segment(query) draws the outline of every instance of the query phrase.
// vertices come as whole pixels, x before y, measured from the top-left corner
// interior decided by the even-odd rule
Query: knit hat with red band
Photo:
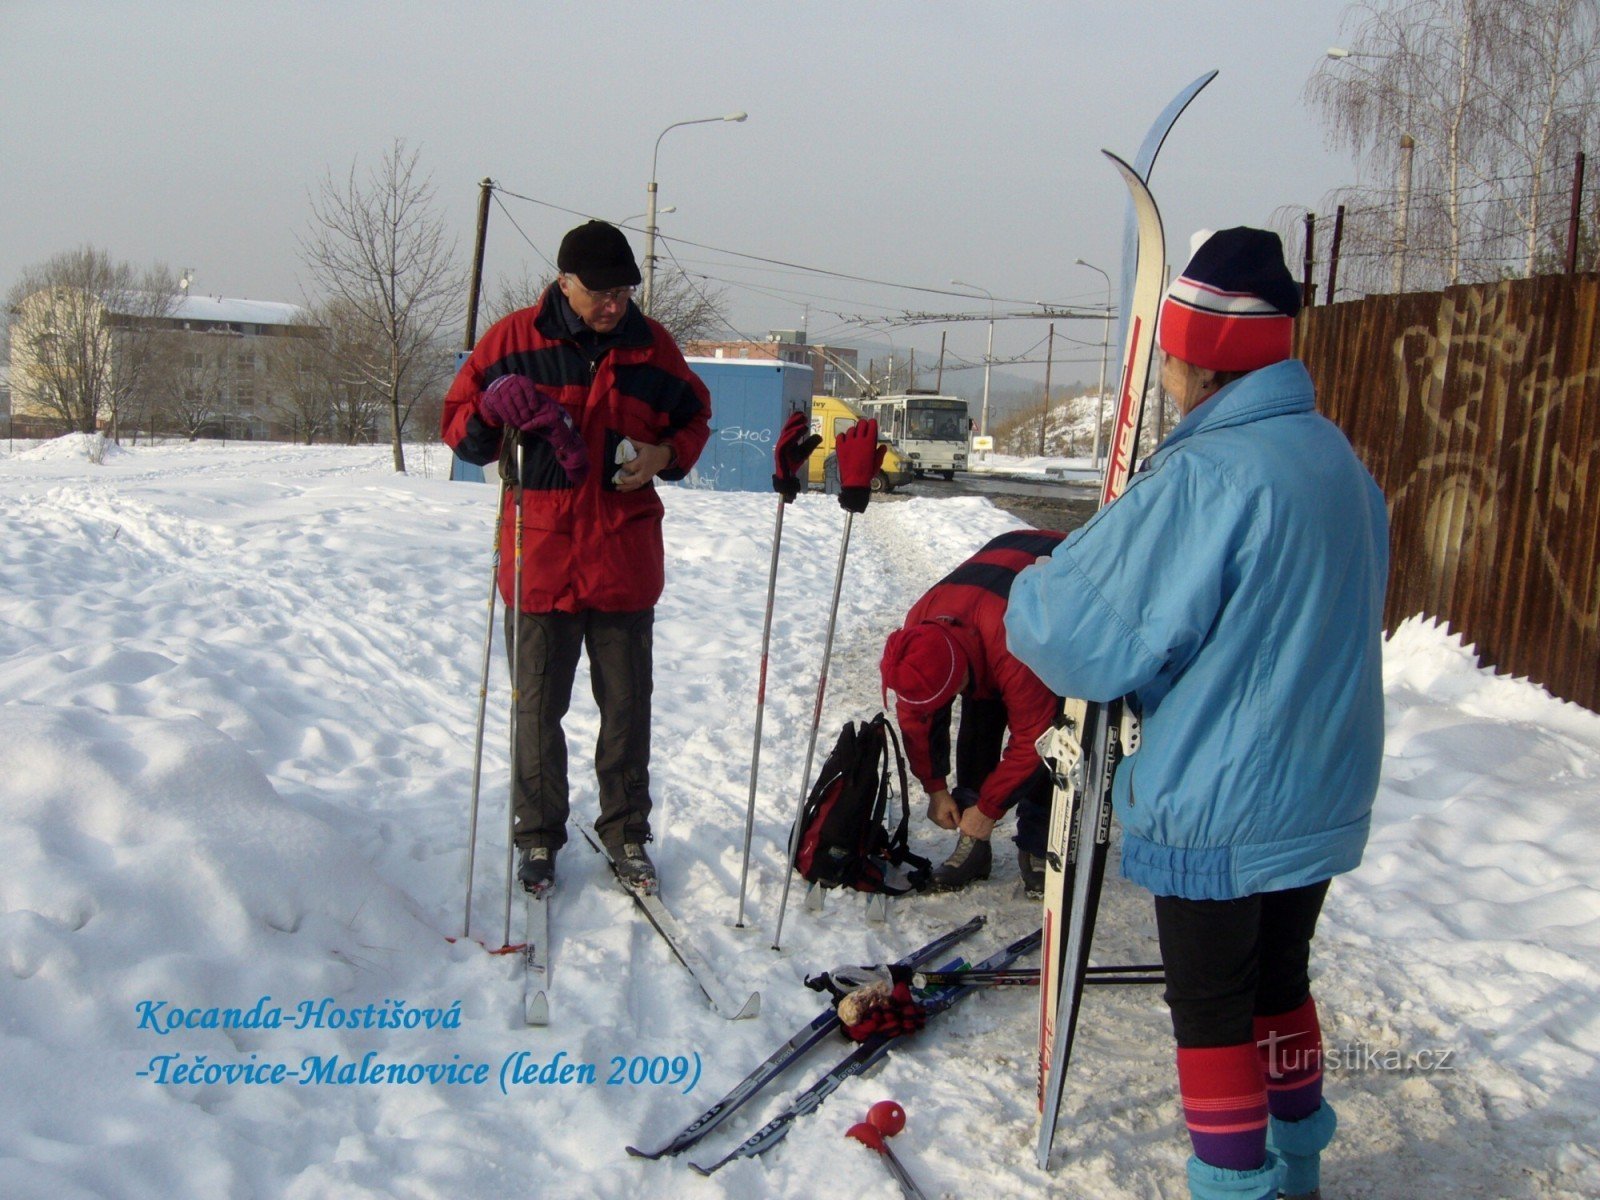
[[[953,699],[962,685],[968,665],[962,652],[947,630],[939,623],[926,621],[895,632],[887,639],[880,663],[880,673],[887,705],[887,692],[893,690],[899,704],[914,708],[939,708]]]
[[[1192,365],[1222,372],[1246,372],[1292,357],[1293,319],[1301,307],[1301,291],[1285,267],[1281,241],[1276,233],[1245,227],[1217,231],[1200,247],[1180,277],[1172,284],[1161,310],[1157,340],[1165,353]]]

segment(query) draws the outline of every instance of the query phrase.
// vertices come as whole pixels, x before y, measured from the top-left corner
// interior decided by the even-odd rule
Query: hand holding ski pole
[[[906,1119],[903,1107],[893,1100],[884,1100],[876,1103],[870,1108],[865,1122],[858,1123],[847,1130],[846,1136],[858,1141],[878,1152],[882,1157],[886,1166],[899,1185],[906,1200],[925,1200],[925,1194],[890,1148],[886,1140],[900,1132],[905,1128]]]
[[[479,415],[489,424],[502,426],[509,425],[535,434],[549,443],[562,469],[574,486],[580,485],[587,476],[589,465],[587,448],[569,416],[559,400],[524,376],[512,374],[495,379],[485,391],[479,405]]]
[[[860,421],[836,438],[835,448],[840,484],[839,503],[849,513],[863,513],[868,506],[872,481],[881,469],[887,448],[879,443],[877,422],[869,418]]]
[[[773,486],[786,504],[793,501],[800,489],[799,472],[822,440],[820,435],[811,432],[809,421],[803,412],[797,411],[790,415],[781,430],[774,452],[775,473],[772,478]]]

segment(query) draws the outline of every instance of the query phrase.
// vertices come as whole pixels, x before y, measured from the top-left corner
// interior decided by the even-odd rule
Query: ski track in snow
[[[459,941],[473,728],[486,615],[495,489],[392,474],[387,450],[228,445],[139,447],[92,466],[69,438],[0,460],[0,690],[7,730],[0,752],[0,1061],[13,1102],[0,1112],[7,1195],[26,1197],[635,1196],[809,1196],[818,1183],[873,1198],[898,1194],[883,1168],[841,1135],[878,1098],[904,1100],[910,1121],[894,1148],[932,1196],[1181,1196],[1185,1155],[1166,1012],[1152,989],[1095,989],[1087,997],[1051,1174],[1034,1167],[1034,995],[1026,989],[981,993],[932,1023],[871,1078],[850,1080],[771,1153],[701,1180],[680,1161],[638,1162],[622,1151],[675,1133],[820,1008],[802,977],[844,963],[885,962],[982,910],[990,924],[957,951],[976,959],[1035,926],[1003,824],[994,878],[965,894],[894,901],[887,925],[865,924],[861,899],[830,894],[820,915],[792,888],[780,955],[770,949],[808,738],[844,516],[831,497],[804,495],[785,514],[744,930],[735,927],[774,497],[667,489],[668,587],[657,613],[653,796],[664,897],[735,994],[763,991],[758,1020],[721,1021],[576,832],[559,859],[550,1027],[524,1028],[514,961]],[[1593,1112],[1599,1099],[1600,718],[1474,666],[1469,651],[1428,623],[1409,622],[1387,647],[1389,744],[1368,860],[1333,888],[1313,964],[1330,1047],[1382,1054],[1450,1051],[1449,1070],[1330,1069],[1343,1128],[1323,1174],[1328,1196],[1580,1197],[1600,1194]],[[844,721],[876,712],[881,641],[925,588],[1014,520],[980,499],[877,502],[854,519],[813,771]],[[237,1064],[376,1052],[393,1062],[499,1062],[519,1050],[609,1068],[613,1057],[700,1055],[704,1076],[689,1097],[661,1085],[564,1087],[163,1085],[135,1075],[159,1055]],[[140,1000],[190,1009],[249,1006],[265,995],[288,1007],[304,999],[460,1013],[451,1029],[140,1029]],[[506,682],[496,618],[472,935],[491,947],[503,941]],[[1149,897],[1117,880],[1112,862],[1095,943],[1099,962],[1153,957]],[[849,1047],[832,1041],[688,1155],[700,1161],[743,1138]],[[582,669],[569,722],[575,822],[595,817],[591,756],[597,721]],[[913,784],[911,837],[920,853],[942,858],[950,836],[927,825]]]

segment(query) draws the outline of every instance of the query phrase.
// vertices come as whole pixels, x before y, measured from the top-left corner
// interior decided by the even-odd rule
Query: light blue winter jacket
[[[1223,900],[1317,882],[1357,866],[1365,845],[1382,753],[1381,619],[1388,565],[1387,518],[1383,496],[1339,429],[1315,411],[1312,384],[1302,363],[1289,359],[1232,382],[1183,419],[1116,501],[1015,581],[1005,619],[1010,650],[1058,694],[1102,701],[1133,693],[1143,713],[1143,745],[1118,769],[1113,798],[1123,830],[1122,873],[1157,894]]]

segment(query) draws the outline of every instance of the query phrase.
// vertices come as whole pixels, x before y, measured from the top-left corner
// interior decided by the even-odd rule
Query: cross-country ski
[[[754,991],[741,1001],[691,940],[676,918],[656,893],[643,891],[629,883],[620,872],[616,862],[585,828],[583,835],[590,845],[604,860],[619,888],[629,896],[682,965],[686,968],[717,1015],[731,1021],[756,1017],[760,1010],[760,992]]]
[[[529,1025],[539,1026],[548,1025],[550,1018],[549,1002],[551,950],[550,943],[550,912],[553,896],[547,891],[537,895],[526,895],[523,900],[526,920],[524,944],[521,954],[523,974],[523,998],[524,1020]]]
[[[879,1034],[869,1038],[821,1075],[762,1127],[720,1158],[706,1165],[691,1163],[691,1167],[700,1174],[710,1175],[736,1159],[759,1156],[785,1138],[796,1120],[813,1111],[846,1080],[864,1073],[900,1045],[900,1038]],[[1036,931],[1012,943],[974,966],[978,971],[1002,968],[1038,948],[1040,932]],[[953,985],[937,991],[924,1002],[928,1015],[941,1013],[981,989]],[[915,1046],[914,1036],[909,1044]]]
[[[650,1150],[641,1150],[629,1144],[626,1151],[633,1156],[654,1159],[681,1153],[697,1143],[780,1075],[795,1065],[811,1050],[839,1028],[837,1008],[830,1003],[815,1017],[775,1050],[730,1091],[661,1146]],[[900,960],[901,965],[911,967],[941,954],[984,926],[985,918],[976,915],[965,924],[937,938]]]

